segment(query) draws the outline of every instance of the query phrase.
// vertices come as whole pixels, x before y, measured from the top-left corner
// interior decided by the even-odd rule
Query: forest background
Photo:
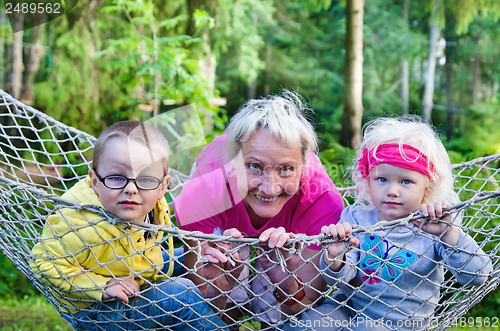
[[[324,0],[211,0],[82,0],[64,15],[46,23],[14,33],[4,10],[0,12],[0,88],[60,121],[96,136],[110,124],[123,119],[146,119],[185,105],[196,105],[208,140],[220,134],[228,120],[245,100],[276,93],[283,88],[299,91],[315,112],[311,116],[320,139],[320,156],[337,187],[351,184],[344,174],[358,144],[363,123],[376,116],[414,114],[422,116],[438,129],[454,163],[500,152],[500,106],[498,101],[500,76],[500,2],[493,0],[379,0],[375,1],[351,0],[344,1]],[[33,301],[36,292],[4,256],[0,255],[0,303],[0,311],[5,315],[2,302],[12,303],[23,297]],[[471,316],[500,316],[500,293],[498,289],[474,307]],[[177,160],[175,165],[185,171],[193,156]]]

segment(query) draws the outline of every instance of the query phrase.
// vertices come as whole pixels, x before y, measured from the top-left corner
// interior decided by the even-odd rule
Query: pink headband
[[[435,167],[421,151],[412,146],[404,144],[403,145],[392,143],[394,144],[382,144],[375,150],[375,147],[369,151],[366,149],[363,150],[363,154],[358,163],[358,169],[363,177],[364,179],[368,178],[370,172],[377,164],[386,163],[395,166],[419,172],[430,178],[435,174]]]

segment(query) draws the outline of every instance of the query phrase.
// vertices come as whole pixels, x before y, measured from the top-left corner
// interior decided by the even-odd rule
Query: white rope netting
[[[350,298],[338,296],[339,288],[345,288],[352,296],[364,293],[371,303],[381,303],[381,297],[363,292],[363,287],[341,279],[325,290],[317,290],[309,285],[317,278],[330,277],[318,269],[312,280],[303,283],[304,288],[315,291],[317,299],[304,308],[322,321],[303,321],[298,325],[297,315],[292,315],[277,302],[269,299],[280,284],[270,282],[261,263],[263,258],[273,261],[272,267],[287,271],[288,263],[299,258],[298,271],[319,257],[333,239],[322,236],[300,236],[290,240],[283,250],[263,250],[257,238],[234,239],[215,234],[193,233],[170,227],[123,221],[101,208],[63,200],[60,195],[87,175],[95,137],[59,122],[0,91],[0,249],[62,315],[81,319],[89,315],[91,328],[125,330],[138,329],[199,329],[200,323],[210,321],[212,317],[222,317],[230,330],[274,329],[285,330],[295,323],[301,329],[317,329],[323,325],[332,311],[325,311],[320,304],[326,297],[348,311],[349,319],[364,316],[365,308],[355,308],[349,303]],[[499,181],[500,154],[496,154],[455,165],[456,190],[463,202],[448,209],[454,215],[462,214],[461,230],[478,244],[478,249],[467,253],[470,257],[458,265],[449,265],[447,260],[427,261],[438,266],[447,265],[443,284],[435,284],[435,293],[423,295],[418,290],[431,280],[415,271],[409,271],[421,279],[413,284],[403,286],[396,281],[386,283],[387,291],[397,290],[404,291],[404,299],[419,300],[433,308],[429,314],[423,314],[407,309],[401,301],[390,304],[384,301],[383,319],[396,312],[404,319],[418,320],[419,326],[414,325],[408,329],[445,329],[497,287],[500,280]],[[105,273],[112,269],[112,263],[133,259],[135,254],[146,256],[149,246],[125,256],[117,256],[115,261],[97,264],[91,271],[82,266],[70,276],[60,272],[60,279],[49,278],[42,270],[31,267],[36,260],[32,253],[33,247],[41,242],[41,233],[49,215],[60,213],[63,208],[73,209],[95,229],[97,223],[103,221],[114,223],[123,233],[117,240],[130,241],[149,235],[165,256],[171,256],[168,247],[169,238],[173,238],[177,253],[172,259],[180,272],[171,277],[154,281],[130,269],[130,276],[142,282],[141,291],[135,296],[146,299],[149,306],[157,307],[154,316],[142,315],[132,302],[127,305],[113,306],[115,300],[99,302],[91,295],[92,290],[102,291],[95,281],[94,288],[79,288],[71,283],[73,278],[90,272]],[[232,290],[222,292],[209,300],[202,297],[185,278],[207,264],[201,257],[199,247],[205,241],[231,243],[232,248],[227,254],[238,251],[242,260],[240,267],[245,269]],[[165,284],[179,284],[182,290],[175,293],[163,291],[165,297],[181,300],[183,294],[197,293],[201,301],[211,304],[218,299],[227,300],[226,309],[201,310],[197,304],[182,303],[183,309],[171,311],[161,305],[159,300],[147,297],[152,287],[162,293]],[[381,222],[371,227],[357,227],[353,235],[379,236],[382,229],[386,234],[409,226],[409,218],[388,223]],[[467,263],[477,257],[490,259],[493,271],[483,274],[481,269],[471,272],[467,271]],[[188,176],[171,169],[172,181],[168,192],[176,191],[188,180]],[[380,268],[398,269],[394,255],[374,256]],[[320,244],[323,248],[314,256],[302,257],[303,249],[293,243]],[[68,250],[59,259],[74,260],[86,249],[92,254],[96,247],[88,245],[77,251]],[[182,268],[182,262],[188,254],[198,256],[199,261],[194,268]],[[426,259],[408,245],[398,247],[400,251],[414,252],[421,259]],[[103,307],[114,312],[116,319],[112,319],[101,311]],[[368,280],[381,282],[375,275],[365,274]],[[233,277],[230,273],[220,269],[220,277]],[[151,265],[151,270],[162,270],[163,265]],[[353,325],[342,324],[339,328],[356,329]],[[160,315],[168,316],[170,323],[162,322]],[[413,229],[414,236],[426,236],[420,231]],[[427,235],[429,241],[439,242],[439,238]],[[462,273],[468,273],[468,282],[460,278]],[[61,241],[63,234],[48,239]],[[423,251],[435,249],[431,246],[418,248]],[[351,250],[362,254],[362,246]],[[243,293],[244,299],[230,293]],[[214,286],[218,279],[208,280]],[[209,329],[223,328],[214,324]],[[453,253],[464,252],[458,247]],[[346,196],[350,189],[341,190]],[[476,285],[473,279],[482,279]],[[392,329],[403,329],[394,325]],[[82,230],[69,227],[73,231]],[[188,321],[183,316],[191,316]]]

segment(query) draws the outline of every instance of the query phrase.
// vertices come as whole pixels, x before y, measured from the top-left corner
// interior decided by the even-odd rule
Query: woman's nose
[[[276,173],[267,173],[262,176],[264,177],[261,183],[259,188],[261,192],[265,193],[267,195],[276,195],[281,193],[280,180]]]

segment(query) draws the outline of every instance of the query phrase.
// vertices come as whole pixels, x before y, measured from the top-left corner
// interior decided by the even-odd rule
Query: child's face
[[[134,181],[129,181],[127,185],[121,189],[110,189],[103,184],[96,175],[92,169],[89,172],[92,184],[92,188],[98,196],[103,206],[109,211],[115,215],[125,220],[129,220],[144,221],[146,216],[154,207],[159,199],[164,196],[171,176],[164,176],[164,172],[162,162],[153,162],[151,152],[157,161],[159,156],[150,151],[145,145],[137,141],[131,141],[119,138],[113,138],[106,143],[100,157],[99,168],[95,169],[101,178],[112,175],[116,175],[123,176],[127,178],[135,178],[143,176],[152,176],[157,178],[162,182],[159,187],[153,190],[146,190],[138,189]]]
[[[428,194],[428,177],[416,171],[411,170],[383,163],[374,167],[369,174],[369,181],[371,201],[379,212],[379,217],[381,221],[391,221],[397,219],[406,217],[413,212],[418,210],[423,200],[424,196]]]

